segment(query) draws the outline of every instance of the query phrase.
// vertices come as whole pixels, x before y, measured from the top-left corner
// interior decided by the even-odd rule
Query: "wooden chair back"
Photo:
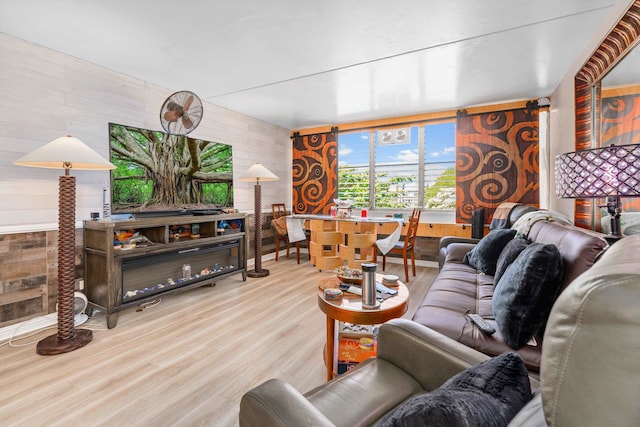
[[[272,204],[272,215],[273,219],[277,219],[279,218],[287,215],[287,211],[286,207],[284,203],[276,203]]]
[[[411,215],[405,239],[405,246],[413,246],[415,242],[417,234],[421,212],[420,208],[414,208]]]

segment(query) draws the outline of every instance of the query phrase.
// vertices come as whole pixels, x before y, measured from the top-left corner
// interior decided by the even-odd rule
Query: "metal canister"
[[[186,280],[190,278],[191,276],[191,266],[188,264],[184,264],[182,267],[182,278]]]
[[[376,269],[377,265],[374,263],[361,263],[363,276],[362,287],[362,307],[366,309],[372,309],[377,308],[379,304],[376,298]]]

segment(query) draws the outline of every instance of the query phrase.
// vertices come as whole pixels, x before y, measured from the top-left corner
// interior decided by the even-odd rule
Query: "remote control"
[[[347,290],[349,292],[353,294],[360,295],[362,295],[362,289],[359,287],[354,286],[350,286]]]
[[[380,282],[376,282],[376,285],[377,291],[382,293],[391,295],[395,295],[399,292],[395,289],[392,289],[387,287],[381,283]]]
[[[479,315],[474,313],[470,313],[465,315],[474,323],[475,323],[482,332],[488,335],[491,335],[495,333],[495,328]]]

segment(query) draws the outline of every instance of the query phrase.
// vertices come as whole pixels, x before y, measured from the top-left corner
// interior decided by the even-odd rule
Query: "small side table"
[[[404,283],[399,281],[398,294],[381,302],[380,307],[375,309],[363,309],[361,296],[345,292],[341,300],[325,300],[324,295],[324,289],[331,288],[339,288],[340,281],[336,276],[323,279],[319,282],[318,297],[318,304],[320,308],[326,315],[326,342],[325,361],[327,369],[327,382],[335,377],[334,369],[335,337],[335,320],[354,324],[365,325],[381,324],[391,319],[400,317],[406,312],[409,293],[408,289]],[[378,275],[377,280],[381,282],[381,275]]]

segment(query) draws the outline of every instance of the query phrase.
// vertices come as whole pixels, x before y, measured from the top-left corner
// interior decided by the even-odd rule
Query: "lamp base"
[[[606,235],[605,234],[604,238],[610,246],[611,245],[612,245],[620,240],[625,236],[621,234],[614,234],[610,233]]]
[[[36,349],[37,353],[41,355],[54,355],[67,353],[82,347],[92,341],[92,331],[84,329],[75,329],[72,337],[65,340],[59,340],[57,334],[48,337],[38,342]]]
[[[261,269],[257,270],[251,270],[247,271],[247,276],[250,277],[254,278],[265,277],[269,275],[269,270],[267,269]]]

